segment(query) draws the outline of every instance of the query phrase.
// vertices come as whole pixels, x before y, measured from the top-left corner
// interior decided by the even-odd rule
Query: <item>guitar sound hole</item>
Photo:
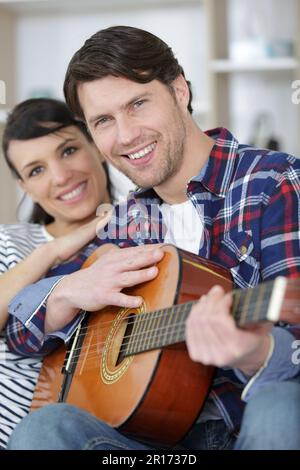
[[[124,359],[128,354],[129,344],[134,324],[135,316],[137,316],[133,313],[130,313],[127,317],[127,324],[123,338],[118,357],[116,362],[116,366],[118,366]]]

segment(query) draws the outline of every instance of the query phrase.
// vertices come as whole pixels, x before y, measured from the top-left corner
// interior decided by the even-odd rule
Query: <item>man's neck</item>
[[[214,144],[214,140],[201,131],[191,117],[188,130],[184,152],[184,156],[181,167],[177,173],[166,181],[161,185],[154,188],[156,192],[165,203],[172,204],[176,204],[184,202],[188,199],[186,189],[187,191],[187,185],[190,179],[199,174],[208,159]]]

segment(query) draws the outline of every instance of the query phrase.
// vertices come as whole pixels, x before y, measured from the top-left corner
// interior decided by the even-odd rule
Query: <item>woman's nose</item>
[[[52,182],[56,185],[64,185],[69,180],[72,175],[72,170],[67,166],[60,163],[59,163],[52,166],[51,171]]]

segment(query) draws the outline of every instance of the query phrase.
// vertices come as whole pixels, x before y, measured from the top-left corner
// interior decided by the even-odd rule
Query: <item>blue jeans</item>
[[[204,425],[196,425],[181,444],[179,448],[186,448],[195,450],[212,449],[273,449],[300,449],[300,385],[292,382],[266,384],[254,395],[246,408],[240,435],[237,440],[229,434],[222,420],[210,421]],[[88,413],[72,406],[64,404],[57,404],[47,406],[25,417],[13,432],[8,449],[55,450],[150,450],[155,448],[150,445],[129,438],[99,420]]]

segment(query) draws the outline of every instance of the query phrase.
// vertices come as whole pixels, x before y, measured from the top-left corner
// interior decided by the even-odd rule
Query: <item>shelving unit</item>
[[[289,71],[298,70],[299,66],[299,63],[297,59],[293,57],[285,57],[281,58],[266,58],[258,59],[253,62],[232,60],[230,59],[225,59],[213,60],[211,63],[211,70],[216,73],[250,72],[279,71],[291,70]]]
[[[0,79],[5,82],[6,100],[5,105],[0,105],[0,140],[3,131],[3,127],[8,109],[15,103],[15,49],[15,18],[13,14],[2,9],[0,4]],[[1,177],[0,192],[0,210],[1,218],[0,223],[8,223],[16,221],[14,215],[17,202],[17,185],[12,179],[9,169],[8,169],[0,150],[0,173]]]
[[[205,58],[200,54],[195,63],[203,71],[203,78],[197,80],[198,91],[195,95],[194,106],[194,116],[202,129],[225,126],[243,143],[251,143],[255,120],[262,112],[271,117],[272,124],[282,150],[300,156],[300,105],[293,104],[292,99],[293,90],[292,86],[293,80],[300,80],[300,0],[222,0],[110,0],[106,5],[114,8],[117,14],[118,9],[125,4],[132,10],[148,5],[185,5],[192,3],[202,9],[203,20],[196,37],[192,34],[182,38],[184,42],[195,41],[205,49]],[[49,15],[49,18],[75,12],[98,11],[100,7],[106,9],[104,1],[96,0],[23,0],[22,2],[14,1],[0,2],[0,79],[6,82],[7,101],[5,105],[0,104],[0,129],[5,120],[7,112],[16,102],[16,36],[17,18],[23,15]],[[280,55],[270,51],[256,57],[247,53],[238,59],[234,57],[232,46],[232,33],[237,23],[244,36],[249,36],[249,28],[242,28],[237,19],[236,13],[242,6],[248,11],[242,19],[252,27],[255,16],[265,5],[267,13],[261,22],[262,27],[257,29],[255,39],[260,40],[273,25],[274,34],[279,38],[283,30],[287,30],[294,47]],[[0,190],[0,206],[1,222],[10,222],[16,203],[17,193],[2,158],[0,164],[1,179]],[[285,14],[278,16],[278,9]],[[18,94],[20,86],[18,82]]]
[[[234,16],[232,8],[249,8],[248,14],[245,18],[253,19],[253,14],[258,14],[258,9],[252,0],[244,0],[238,4],[235,0],[204,0],[207,23],[209,55],[208,68],[209,98],[210,108],[207,120],[209,127],[213,127],[221,125],[227,127],[241,140],[247,140],[253,133],[253,124],[258,116],[264,113],[269,116],[273,123],[275,133],[279,139],[283,150],[300,156],[300,141],[298,137],[300,126],[300,107],[292,103],[292,85],[293,81],[300,78],[300,31],[298,26],[300,17],[300,0],[288,0],[285,4],[292,11],[291,22],[295,21],[296,27],[291,28],[291,38],[293,53],[280,56],[264,54],[250,57],[246,53],[244,57],[238,59],[232,57],[231,42]],[[272,5],[272,9],[268,10],[269,30],[273,23],[277,34],[281,34],[281,29],[276,21],[276,9],[279,5],[279,0],[260,0],[258,7]],[[265,32],[262,27],[261,32],[262,37]],[[257,37],[253,40],[259,40],[263,38]]]

